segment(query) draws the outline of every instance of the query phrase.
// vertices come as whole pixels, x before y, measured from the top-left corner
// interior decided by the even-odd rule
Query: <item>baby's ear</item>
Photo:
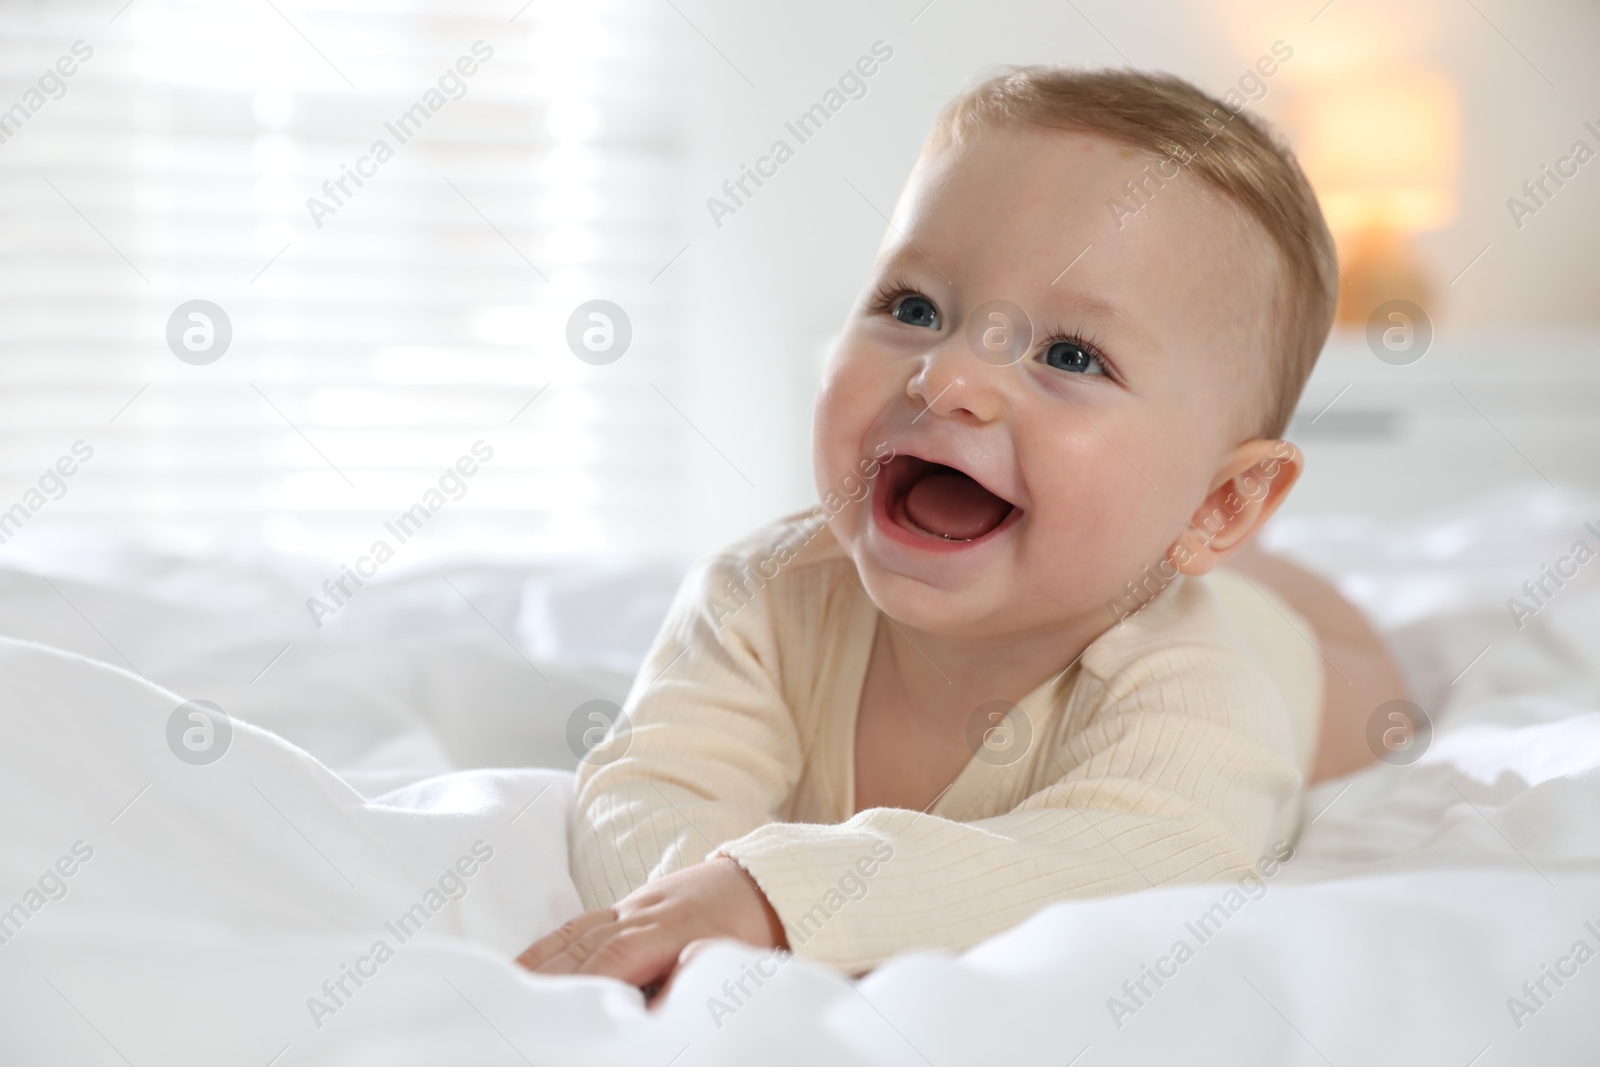
[[[1283,440],[1252,439],[1236,447],[1215,475],[1210,492],[1191,518],[1188,527],[1169,550],[1169,559],[1183,574],[1203,575],[1242,546],[1272,516],[1302,473],[1303,458],[1296,447]]]

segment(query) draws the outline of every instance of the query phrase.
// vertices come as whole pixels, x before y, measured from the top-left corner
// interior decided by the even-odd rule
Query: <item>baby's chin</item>
[[[956,639],[991,640],[1057,631],[1079,634],[1094,632],[1117,621],[1110,605],[1116,590],[1100,588],[1107,584],[1074,566],[1042,573],[1011,553],[998,553],[975,567],[939,567],[939,561],[922,561],[911,571],[888,565],[874,550],[875,531],[858,521],[853,532],[834,532],[854,563],[865,593],[882,613],[900,627]]]
[[[1015,632],[1020,618],[1012,583],[990,580],[950,586],[933,585],[919,578],[893,572],[853,555],[866,594],[881,612],[899,626],[953,638],[976,639],[1001,637]]]

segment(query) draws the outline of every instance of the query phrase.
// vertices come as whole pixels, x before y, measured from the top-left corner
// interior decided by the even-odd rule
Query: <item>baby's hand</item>
[[[686,948],[698,940],[727,936],[761,948],[787,947],[781,923],[762,892],[738,863],[729,857],[718,857],[649,882],[610,908],[583,913],[526,949],[516,961],[537,973],[552,975],[577,973],[614,977],[640,987],[661,987],[670,978]]]

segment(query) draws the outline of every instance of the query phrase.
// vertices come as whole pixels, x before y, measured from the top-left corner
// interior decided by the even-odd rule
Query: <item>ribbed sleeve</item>
[[[572,842],[573,874],[582,900],[588,908],[611,904],[652,878],[703,860],[713,848],[775,819],[800,772],[801,753],[796,730],[774,679],[776,656],[769,627],[758,624],[750,607],[741,627],[723,626],[716,582],[730,570],[729,561],[711,560],[698,565],[688,576],[623,708],[628,725],[605,751],[610,761],[580,765]]]
[[[1255,738],[1240,690],[1260,675],[1226,650],[1167,650],[1135,662],[1117,682],[1129,690],[1097,712],[1088,728],[1070,738],[1059,758],[1072,768],[1004,814],[968,822],[894,809],[868,809],[837,827],[774,822],[720,847],[749,871],[778,912],[795,953],[851,971],[866,970],[892,955],[919,948],[962,949],[1022,922],[1050,901],[1133,891],[1165,883],[1229,879],[1247,874],[1300,787],[1300,775],[1276,730]]]

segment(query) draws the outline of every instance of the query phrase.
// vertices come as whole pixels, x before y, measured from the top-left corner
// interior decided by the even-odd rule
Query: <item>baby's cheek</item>
[[[847,393],[836,388],[825,389],[818,395],[814,419],[814,449],[819,487],[835,482],[843,472],[841,468],[852,448],[848,441],[854,421]]]
[[[1093,599],[1138,574],[1142,566],[1160,557],[1166,548],[1170,516],[1164,492],[1151,487],[1127,461],[1113,452],[1108,460],[1101,455],[1079,456],[1065,463],[1043,493],[1036,491],[1031,560],[1041,579],[1064,584]]]
[[[855,474],[863,423],[859,413],[854,410],[847,390],[825,389],[818,397],[814,423],[813,458],[814,478],[819,499],[831,490],[838,490],[844,479]]]
[[[818,394],[814,423],[819,447],[824,448],[841,469],[835,472],[835,477],[844,473],[843,467],[853,467],[857,455],[865,446],[870,452],[870,443],[863,445],[863,439],[872,425],[881,417],[894,394],[892,384],[885,379],[881,370],[875,373],[861,358],[847,357],[835,361]]]

